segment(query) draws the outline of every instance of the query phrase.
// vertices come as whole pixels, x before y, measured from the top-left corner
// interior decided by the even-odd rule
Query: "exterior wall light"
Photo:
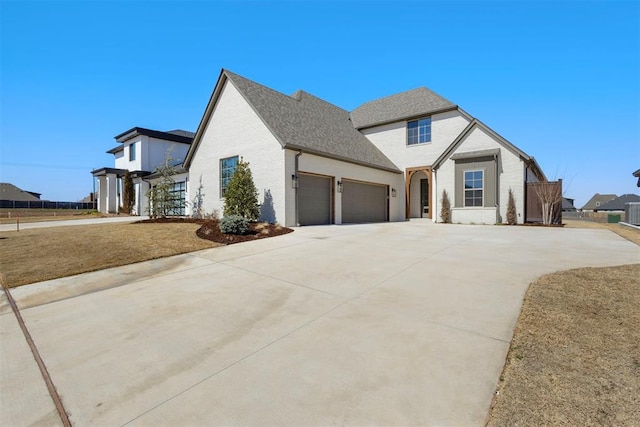
[[[299,188],[299,178],[297,175],[293,174],[291,175],[292,183],[292,188],[297,189]]]
[[[391,195],[392,197],[396,197],[397,196],[397,192],[395,188],[392,188],[391,191]]]
[[[337,184],[337,189],[338,193],[342,193],[343,191],[343,183],[340,181],[338,181]]]

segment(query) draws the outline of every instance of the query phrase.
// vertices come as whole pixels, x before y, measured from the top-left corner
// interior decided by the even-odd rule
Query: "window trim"
[[[407,147],[418,146],[425,144],[430,144],[432,141],[432,116],[427,116],[419,118],[406,121],[405,142]],[[428,140],[420,142],[420,121],[428,119]],[[410,124],[415,122],[419,123],[416,128],[417,130],[417,137],[418,141],[411,143],[409,141],[410,136],[409,133],[409,129]]]
[[[484,207],[485,203],[485,169],[469,169],[467,170],[463,170],[463,208],[480,208]],[[479,188],[475,188],[466,189],[466,173],[474,173],[479,171],[482,175],[482,186]],[[467,205],[467,196],[466,198],[467,191],[481,191],[482,196],[481,199],[481,205],[479,206],[474,205],[470,206]],[[477,199],[476,197],[472,197],[473,200]],[[475,179],[472,180],[475,181]]]
[[[225,195],[224,194],[226,190],[227,185],[234,173],[240,160],[239,155],[238,155],[228,157],[219,159],[219,189],[220,199],[224,199]],[[232,159],[236,159],[235,169],[231,175],[227,179],[226,185],[223,185],[223,162]],[[225,168],[228,169],[230,168]]]

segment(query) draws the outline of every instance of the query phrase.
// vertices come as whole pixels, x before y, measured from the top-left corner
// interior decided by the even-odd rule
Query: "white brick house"
[[[349,112],[300,90],[289,97],[226,70],[222,70],[184,163],[192,183],[191,200],[197,194],[203,212],[222,211],[225,187],[240,157],[249,162],[262,204],[261,219],[290,226],[318,224],[393,221],[423,216],[438,221],[443,190],[447,191],[451,201],[453,222],[492,224],[505,221],[509,188],[514,192],[519,223],[524,221],[526,181],[547,180],[535,160],[454,104],[424,87],[366,103]]]

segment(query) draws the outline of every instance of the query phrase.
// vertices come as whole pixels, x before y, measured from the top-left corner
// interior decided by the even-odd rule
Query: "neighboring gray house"
[[[640,169],[639,169],[637,170],[633,173],[634,178],[635,177],[638,178],[637,185],[639,188],[640,186]]]
[[[562,211],[565,212],[573,212],[577,211],[577,210],[574,205],[574,199],[562,197]]]
[[[592,211],[595,212],[600,210],[600,206],[618,197],[614,194],[602,194],[596,193],[580,210],[584,212],[588,212]]]
[[[0,183],[0,200],[17,201],[40,201],[41,193],[30,192],[23,190],[12,184],[8,183]]]
[[[525,221],[525,204],[528,182],[546,181],[546,177],[534,159],[454,103],[423,87],[365,103],[350,112],[303,91],[287,95],[223,69],[206,108],[184,164],[191,182],[202,191],[190,191],[190,202],[202,193],[201,203],[192,203],[207,213],[222,211],[226,187],[240,159],[249,162],[261,203],[271,215],[262,219],[290,226],[300,225],[395,221],[416,218],[440,219],[443,190],[450,196],[452,222],[493,224],[505,221],[509,189],[514,193],[519,224]]]
[[[625,194],[610,201],[601,205],[598,209],[598,211],[616,211],[620,212],[625,211],[625,205],[628,203],[635,203],[640,202],[640,196],[633,194]]]

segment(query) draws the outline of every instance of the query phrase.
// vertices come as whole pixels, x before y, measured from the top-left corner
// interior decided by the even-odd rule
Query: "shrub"
[[[220,231],[225,234],[232,234],[241,235],[249,233],[249,225],[248,220],[238,215],[230,215],[222,218],[219,224]]]
[[[225,198],[223,210],[225,216],[230,215],[238,215],[253,221],[257,219],[259,215],[258,192],[252,178],[252,173],[249,167],[249,163],[245,162],[241,159],[238,163],[237,168],[227,186],[225,194]]]
[[[442,222],[447,223],[451,223],[451,207],[449,198],[446,190],[443,190],[443,194],[441,202],[441,211],[440,216],[442,220]]]
[[[510,188],[508,194],[507,217],[507,223],[510,225],[516,225],[517,223],[517,215],[514,196],[512,191]]]

